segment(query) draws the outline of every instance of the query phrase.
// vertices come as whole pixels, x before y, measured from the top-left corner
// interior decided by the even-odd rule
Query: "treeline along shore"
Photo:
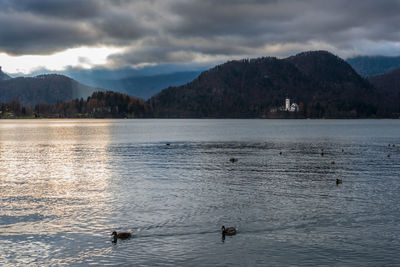
[[[81,98],[65,102],[60,101],[54,104],[47,104],[43,103],[32,106],[22,106],[18,100],[14,100],[6,104],[0,104],[0,117],[3,118],[142,118],[151,117],[152,113],[147,104],[142,100],[121,93],[109,91],[101,92],[94,92],[91,96],[86,99]]]
[[[26,106],[21,105],[18,100],[14,100],[9,103],[0,104],[0,119],[22,119],[45,118],[168,118],[164,116],[157,116],[156,109],[152,105],[151,100],[145,101],[122,93],[110,91],[100,91],[94,93],[86,99],[81,98],[65,102],[60,101],[54,104],[48,104],[42,103],[34,106],[30,105]],[[319,103],[308,107],[301,103],[297,112],[291,112],[281,109],[277,109],[264,115],[256,118],[283,119],[300,119],[311,118],[315,119],[322,118],[341,118],[345,119],[358,118],[399,118],[400,114],[394,113],[389,116],[385,114],[380,115],[376,113],[371,113],[371,116],[357,116],[357,112],[352,111],[348,112],[342,112],[336,116],[327,116],[324,110]],[[234,117],[208,117],[200,116],[196,117],[192,116],[188,118],[236,118]],[[177,116],[170,116],[170,118],[181,118],[178,113]]]

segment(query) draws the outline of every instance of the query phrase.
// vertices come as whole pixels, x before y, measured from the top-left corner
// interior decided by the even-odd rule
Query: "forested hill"
[[[291,114],[279,112],[285,98],[289,97],[298,103],[301,111],[295,117],[326,118],[360,118],[380,116],[391,116],[396,111],[394,106],[382,110],[384,96],[367,81],[358,75],[351,66],[342,59],[326,51],[314,51],[303,53],[284,59],[279,59],[270,57],[247,60],[231,61],[204,72],[194,81],[183,86],[167,88],[152,98],[148,102],[154,110],[154,117],[195,118],[204,118],[208,117],[225,118],[286,117]]]
[[[385,95],[385,105],[389,107],[395,107],[400,113],[400,67],[388,73],[367,78],[377,89]]]
[[[73,99],[83,97],[85,98],[91,95],[93,92],[101,90],[101,89],[84,85],[66,76],[54,74],[50,74],[48,75],[41,75],[34,77],[20,77],[0,81],[0,103],[7,103],[13,100],[18,100],[23,105],[34,105],[40,103],[46,103],[50,104],[55,103],[58,101],[69,101]]]

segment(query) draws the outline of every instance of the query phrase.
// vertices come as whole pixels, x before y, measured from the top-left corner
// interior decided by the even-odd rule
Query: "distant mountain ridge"
[[[395,57],[381,56],[360,56],[351,58],[347,59],[347,61],[361,76],[365,77],[374,76],[387,73],[395,69],[400,67],[400,56]]]
[[[270,57],[247,60],[231,61],[204,72],[192,82],[180,87],[169,87],[147,101],[153,108],[155,117],[193,118],[214,117],[218,118],[275,117],[280,114],[273,114],[282,105],[286,95],[295,100],[300,106],[300,112],[297,116],[306,117],[347,118],[381,116],[379,108],[383,96],[369,82],[358,75],[354,69],[344,60],[326,51],[309,51],[284,59],[279,59]]]
[[[35,105],[41,103],[53,104],[59,101],[68,101],[81,97],[86,98],[96,91],[102,91],[103,89],[91,87],[80,83],[70,78],[63,75],[51,74],[46,75],[41,75],[34,77],[19,77],[0,81],[0,103],[7,103],[13,100],[19,100],[24,105]]]
[[[200,71],[184,71],[182,72],[178,72],[161,74],[151,75],[136,76],[128,77],[120,79],[100,79],[91,82],[87,80],[91,85],[99,86],[115,91],[126,93],[132,96],[137,97],[143,99],[148,99],[165,88],[169,86],[179,86],[187,83],[195,79],[200,73]]]
[[[28,77],[32,77],[43,74],[51,73],[64,75],[89,86],[94,87],[106,88],[110,90],[126,93],[130,95],[144,99],[147,99],[169,86],[177,86],[185,84],[193,80],[203,71],[209,68],[205,66],[168,64],[161,64],[156,66],[146,66],[139,68],[130,68],[128,67],[117,69],[98,68],[92,69],[75,69],[71,68],[61,71],[52,71],[44,69],[37,70]],[[24,74],[20,73],[13,76],[24,76]]]
[[[0,65],[0,81],[11,79],[11,77],[6,74],[2,71],[2,67]]]

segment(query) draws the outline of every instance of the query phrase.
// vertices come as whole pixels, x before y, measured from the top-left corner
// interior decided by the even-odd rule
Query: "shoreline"
[[[378,118],[374,117],[368,118],[242,118],[238,117],[232,118],[233,117],[221,118],[206,117],[200,118],[194,118],[190,117],[184,118],[176,118],[168,117],[170,118],[160,117],[136,118],[129,118],[107,117],[60,117],[62,118],[56,117],[40,117],[36,118],[28,117],[19,117],[17,118],[0,118],[0,122],[2,120],[12,121],[13,120],[72,120],[70,119],[79,120],[105,120],[103,119],[112,120],[150,120],[154,119],[163,120],[400,120],[400,118],[390,118],[386,117]]]

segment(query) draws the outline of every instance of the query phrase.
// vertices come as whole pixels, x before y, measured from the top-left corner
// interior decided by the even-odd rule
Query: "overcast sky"
[[[0,65],[8,72],[29,72],[36,68],[60,70],[68,66],[87,68],[102,66],[110,67],[137,66],[165,63],[215,64],[226,60],[247,57],[270,56],[283,57],[307,50],[328,50],[342,57],[357,55],[400,55],[400,0],[364,0],[360,1],[342,0],[156,0],[140,0],[136,1],[118,0],[0,0]]]

